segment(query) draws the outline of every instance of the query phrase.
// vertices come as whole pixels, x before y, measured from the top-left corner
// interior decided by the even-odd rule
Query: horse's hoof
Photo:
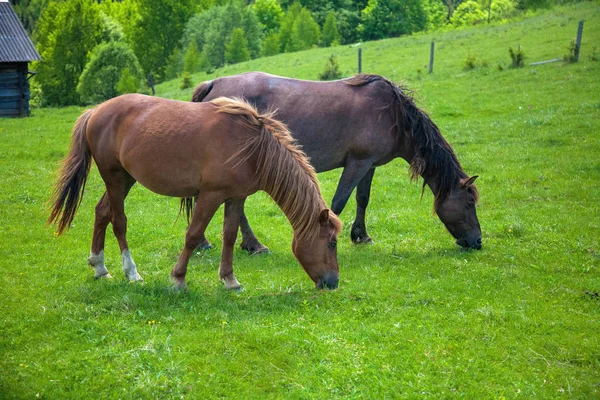
[[[260,247],[250,252],[250,256],[251,255],[270,254],[270,250],[268,247],[264,246],[261,245]]]
[[[182,291],[187,290],[187,286],[185,280],[186,279],[177,278],[173,276],[170,277],[172,284],[172,289],[175,291]]]
[[[104,279],[111,279],[113,278],[111,274],[107,272],[108,273],[99,276],[95,276],[95,279],[99,279],[97,280]]]
[[[185,282],[177,282],[173,281],[172,288],[173,291],[178,292],[186,291],[187,290],[187,286]]]
[[[373,244],[373,242],[372,238],[367,235],[368,236],[357,237],[359,238],[353,238],[353,240],[352,240],[354,244]]]
[[[133,276],[129,276],[127,277],[130,282],[141,282],[145,280],[136,272]]]
[[[250,255],[261,254],[265,254],[270,253],[270,252],[269,248],[257,242],[253,244],[249,244],[243,243],[240,246],[242,250],[247,250]]]
[[[196,250],[203,251],[212,249],[214,247],[211,243],[207,242],[200,244],[196,249]]]
[[[234,276],[231,276],[227,277],[221,278],[221,280],[224,284],[225,288],[229,290],[234,290],[238,291],[241,290],[241,285]]]

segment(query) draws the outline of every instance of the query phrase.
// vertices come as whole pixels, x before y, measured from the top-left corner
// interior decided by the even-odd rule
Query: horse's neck
[[[406,162],[410,164],[417,153],[416,146],[416,141],[413,136],[406,133],[403,133],[397,142],[395,154],[396,153],[398,157],[403,158]],[[421,175],[426,184],[431,190],[434,195],[436,194],[439,187],[439,173],[434,175],[425,177],[426,176]]]
[[[296,185],[298,184],[287,185],[286,190],[281,190],[281,188],[265,187],[261,187],[276,203],[288,219],[296,234],[306,231],[312,224],[316,222],[321,209],[327,208],[322,198],[318,189],[312,185],[311,181],[307,176],[306,185]]]

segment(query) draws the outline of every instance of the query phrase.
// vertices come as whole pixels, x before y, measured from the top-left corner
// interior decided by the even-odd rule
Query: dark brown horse
[[[244,98],[260,110],[277,110],[277,118],[286,123],[318,173],[344,167],[331,207],[333,213],[340,214],[356,187],[357,212],[351,231],[351,240],[356,243],[371,242],[364,221],[375,169],[400,156],[410,164],[411,179],[417,180],[420,175],[435,195],[434,210],[461,247],[481,249],[481,232],[475,209],[478,193],[474,183],[476,176],[469,178],[463,170],[451,146],[442,136],[439,129],[426,113],[417,107],[412,98],[387,79],[376,75],[359,75],[351,78],[329,82],[304,81],[255,72],[216,79],[199,85],[195,90],[192,102],[208,101],[220,96],[235,96]],[[265,250],[252,233],[246,218],[242,216],[241,222],[243,239],[242,246],[251,252]]]
[[[222,98],[206,103],[181,102],[140,95],[124,95],[101,104],[94,109],[86,111],[75,124],[70,151],[63,164],[55,189],[49,223],[57,222],[59,234],[69,227],[80,202],[93,157],[107,189],[97,205],[89,265],[94,268],[96,277],[110,277],[104,263],[104,245],[106,229],[110,221],[120,247],[125,275],[130,280],[141,280],[130,253],[126,237],[127,220],[124,211],[124,201],[132,185],[137,181],[150,190],[163,195],[185,198],[198,197],[186,238],[184,248],[171,273],[174,286],[184,288],[188,260],[203,237],[206,226],[219,206],[225,202],[222,257],[218,274],[228,288],[240,288],[232,267],[233,251],[245,198],[259,190],[265,191],[272,197],[289,219],[294,229],[293,252],[307,273],[319,288],[335,288],[338,284],[339,274],[336,250],[336,236],[341,229],[341,221],[327,209],[321,195],[315,173],[304,154],[295,144],[286,127],[268,114],[261,115],[246,102]],[[190,206],[190,202],[182,201],[182,207]]]

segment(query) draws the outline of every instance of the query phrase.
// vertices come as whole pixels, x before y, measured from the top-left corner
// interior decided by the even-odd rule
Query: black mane
[[[393,99],[388,108],[394,113],[393,117],[398,133],[408,135],[414,139],[415,154],[410,162],[410,170],[411,180],[418,180],[419,175],[424,178],[423,189],[429,179],[437,181],[437,187],[434,193],[435,199],[434,207],[437,211],[438,205],[445,201],[453,190],[464,179],[469,178],[463,170],[451,146],[441,134],[439,129],[426,112],[417,107],[411,95],[404,94],[409,91],[401,88],[382,76],[370,74],[360,74],[344,80],[345,83],[354,86],[360,86],[379,81],[386,83],[392,91]],[[472,185],[473,193],[477,199],[477,193],[476,188]]]

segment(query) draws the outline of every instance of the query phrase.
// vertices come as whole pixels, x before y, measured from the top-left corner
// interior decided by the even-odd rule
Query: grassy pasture
[[[130,247],[145,283],[131,285],[121,277],[119,249],[111,232],[107,236],[107,266],[116,279],[95,281],[87,263],[95,204],[104,188],[94,168],[72,229],[62,237],[54,237],[52,228],[45,227],[46,205],[59,161],[66,154],[72,126],[82,108],[36,109],[30,119],[0,119],[0,398],[413,398],[600,398],[600,218],[600,4],[589,2],[538,14],[513,23],[364,43],[363,71],[382,74],[418,90],[417,98],[441,128],[469,174],[477,174],[481,200],[478,211],[483,233],[483,251],[459,251],[439,220],[431,214],[432,196],[428,191],[419,203],[420,186],[409,183],[406,164],[399,159],[376,171],[367,223],[374,245],[353,247],[348,238],[355,204],[351,201],[341,216],[347,227],[339,241],[340,287],[337,291],[316,291],[290,251],[292,231],[284,216],[266,195],[259,194],[248,200],[248,215],[259,238],[273,250],[271,255],[255,257],[236,249],[233,262],[244,291],[225,291],[217,279],[222,213],[217,214],[206,233],[217,248],[197,254],[190,262],[187,293],[169,291],[168,274],[183,244],[185,223],[176,221],[178,202],[135,186],[127,202]],[[252,69],[314,80],[331,53],[335,53],[348,76],[356,65],[356,48],[338,47],[261,59],[215,71],[222,76]],[[530,62],[564,56],[580,19],[586,19],[580,63],[508,69],[508,47],[520,44]],[[188,100],[191,90],[178,90],[179,82],[173,81],[158,86],[157,95]],[[332,199],[340,170],[318,175],[326,200]],[[436,73],[426,74],[430,40],[436,39]],[[462,66],[470,54],[485,65],[466,72]],[[195,75],[196,83],[213,76]]]

